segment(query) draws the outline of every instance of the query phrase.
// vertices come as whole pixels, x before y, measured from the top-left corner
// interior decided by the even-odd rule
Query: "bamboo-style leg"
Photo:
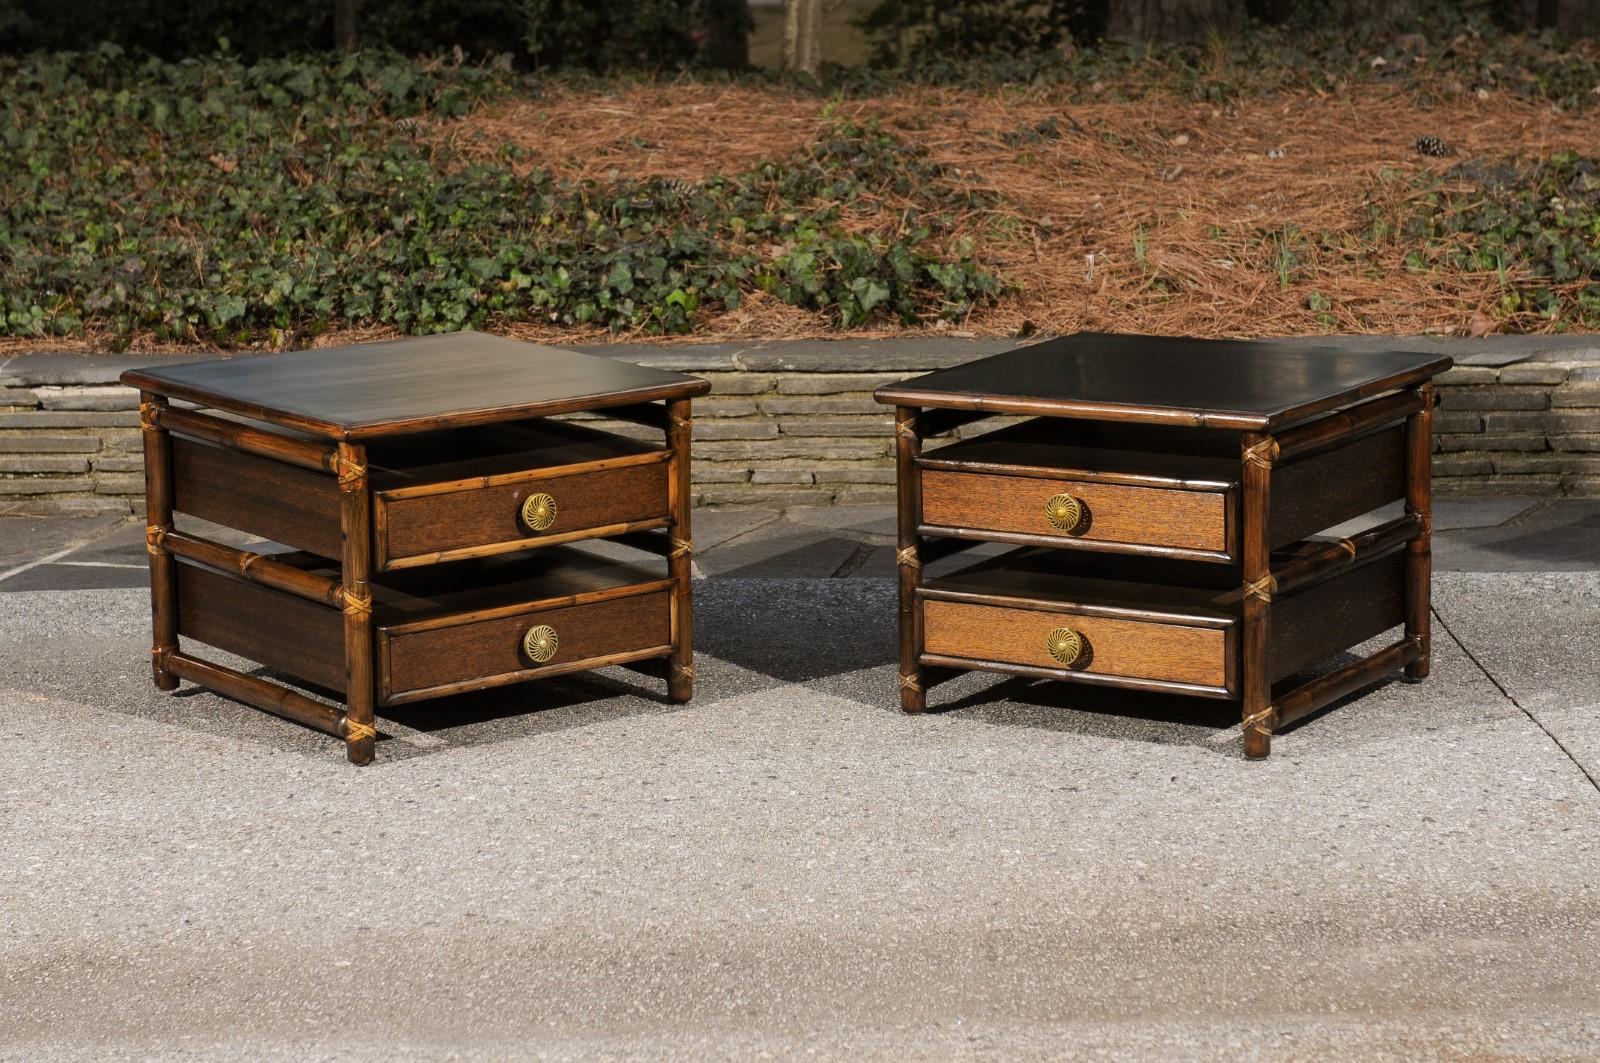
[[[921,512],[920,481],[915,462],[920,454],[921,439],[918,433],[918,408],[895,407],[898,497],[897,558],[899,601],[899,685],[902,710],[907,713],[921,713],[926,707],[926,687],[923,671],[919,663],[922,647],[921,623],[917,595],[921,571],[918,529]]]
[[[168,657],[177,651],[177,595],[175,562],[164,540],[173,527],[173,477],[170,434],[158,424],[159,412],[167,406],[166,397],[141,391],[140,410],[143,442],[147,516],[146,538],[151,589],[153,633],[151,656],[153,682],[159,690],[170,691],[178,687],[180,680],[165,667]]]
[[[369,764],[374,756],[376,732],[373,725],[375,694],[372,633],[370,500],[365,447],[341,442],[338,447],[338,479],[341,502],[342,573],[341,582],[347,680],[345,730],[348,761],[357,764]]]
[[[1420,531],[1407,547],[1405,603],[1405,636],[1417,644],[1419,656],[1404,669],[1407,679],[1420,681],[1428,676],[1431,664],[1430,627],[1431,567],[1431,470],[1433,386],[1430,381],[1417,389],[1423,407],[1407,419],[1407,439],[1406,510],[1420,521]]]
[[[668,478],[671,547],[668,556],[669,574],[674,581],[671,593],[671,629],[672,652],[668,662],[668,697],[674,703],[686,703],[692,698],[694,673],[693,658],[692,561],[693,553],[691,519],[692,502],[690,458],[692,429],[691,401],[684,399],[667,403],[666,442],[671,451]]]
[[[1243,739],[1245,756],[1259,759],[1269,755],[1274,722],[1269,671],[1270,604],[1275,588],[1270,566],[1270,542],[1269,525],[1271,467],[1278,448],[1270,435],[1247,433],[1243,434],[1241,507],[1242,513],[1243,608],[1241,677],[1243,700]]]

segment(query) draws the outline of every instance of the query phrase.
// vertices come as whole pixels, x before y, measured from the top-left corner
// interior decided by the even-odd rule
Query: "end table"
[[[609,665],[625,665],[666,680],[672,701],[692,697],[690,399],[710,390],[703,379],[481,334],[461,333],[350,347],[131,370],[121,380],[141,391],[154,635],[151,664],[156,687],[172,691],[182,678],[345,740],[349,760],[364,765],[375,756],[374,708]],[[194,640],[268,667],[342,702],[342,707],[192,654],[179,638]],[[604,537],[663,556],[666,571],[609,560],[567,545]],[[590,409],[663,432],[661,445],[553,418]],[[236,529],[278,545],[238,550],[174,525],[175,512]]]
[[[1267,757],[1274,731],[1398,669],[1419,680],[1429,671],[1431,379],[1452,364],[1439,355],[1393,351],[1346,351],[1297,342],[1214,341],[1085,333],[1042,343],[881,388],[876,399],[896,407],[901,705],[906,712],[922,712],[929,688],[963,671],[976,670],[1237,701],[1247,757]],[[1285,680],[1395,626],[1404,634],[1383,650],[1289,688]],[[1017,549],[938,578],[924,578],[923,566],[980,542],[1012,543]],[[1406,512],[1347,538],[1316,535],[1401,498]],[[924,441],[999,414],[1030,420],[924,451]]]

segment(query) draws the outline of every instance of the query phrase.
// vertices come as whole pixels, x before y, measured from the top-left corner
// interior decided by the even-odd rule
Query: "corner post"
[[[1270,604],[1276,587],[1271,568],[1269,520],[1271,469],[1278,452],[1277,442],[1268,434],[1247,433],[1243,434],[1241,507],[1242,511],[1243,612],[1241,677],[1243,698],[1242,716],[1244,755],[1251,759],[1268,757],[1275,720],[1269,672]]]
[[[1407,546],[1405,601],[1405,636],[1417,645],[1419,656],[1405,668],[1405,677],[1418,682],[1429,675],[1431,663],[1430,603],[1431,589],[1431,475],[1433,384],[1429,381],[1416,388],[1422,408],[1407,419],[1406,511],[1419,519],[1420,530]]]
[[[179,686],[179,678],[166,669],[167,660],[178,650],[176,571],[172,554],[164,540],[172,530],[174,499],[171,436],[159,423],[160,414],[168,405],[166,397],[149,392],[140,392],[140,404],[147,514],[146,539],[151,590],[153,635],[151,657],[153,683],[159,690],[172,691]]]
[[[374,758],[376,731],[374,725],[375,689],[373,664],[371,576],[371,507],[365,446],[341,442],[337,449],[337,470],[341,504],[342,567],[340,596],[344,617],[344,632],[347,684],[344,729],[349,762],[368,765]]]
[[[897,463],[897,562],[899,605],[899,689],[902,712],[921,713],[926,708],[926,686],[924,673],[919,662],[922,649],[921,616],[917,596],[921,573],[920,541],[917,531],[921,515],[921,497],[919,473],[915,463],[921,452],[921,439],[918,429],[919,408],[897,405],[895,412],[895,436]]]
[[[693,546],[691,522],[692,500],[690,455],[693,424],[690,399],[680,399],[666,403],[667,419],[666,442],[671,452],[668,475],[668,498],[671,546],[668,556],[668,570],[672,580],[670,625],[672,649],[668,662],[668,696],[672,702],[682,704],[692,699],[694,678],[693,655],[692,564]]]

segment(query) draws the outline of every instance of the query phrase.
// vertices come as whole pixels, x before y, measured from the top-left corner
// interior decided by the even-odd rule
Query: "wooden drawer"
[[[418,622],[380,627],[378,634],[380,702],[394,704],[665,654],[671,644],[671,609],[669,592],[659,589],[567,605],[537,604],[438,617]]]
[[[571,467],[570,471],[547,469],[377,491],[374,512],[377,558],[381,568],[398,569],[458,558],[510,552],[534,546],[666,525],[668,512],[667,454],[659,452],[638,457]]]
[[[1110,677],[1195,688],[1197,692],[1224,693],[1231,687],[1232,627],[1196,626],[1177,623],[936,600],[922,602],[925,653],[1076,673],[1083,678]]]
[[[1158,558],[1098,557],[1042,548],[1026,548],[982,561],[930,581],[919,590],[923,663],[1053,676],[1107,685],[1225,697],[1239,695],[1242,598],[1239,567]],[[1268,677],[1273,683],[1404,622],[1404,553],[1397,549],[1364,561],[1307,588],[1276,599],[1271,603]],[[1274,557],[1279,564],[1318,544],[1308,542]],[[1055,638],[1057,632],[1066,630],[1081,639]]]
[[[1210,559],[1228,559],[1232,554],[1233,492],[1225,487],[1202,489],[1140,486],[1063,478],[925,469],[921,472],[922,524],[938,528],[968,530],[978,535],[1013,536],[1019,541],[1055,540],[1094,548],[1146,552]],[[1065,518],[1074,502],[1079,509],[1076,524]],[[1062,506],[1058,500],[1064,497],[1074,501]]]

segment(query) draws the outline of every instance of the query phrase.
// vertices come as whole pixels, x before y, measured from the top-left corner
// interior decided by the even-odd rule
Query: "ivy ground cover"
[[[1276,85],[1268,92],[1218,92],[1213,82],[1184,79],[1006,84],[878,84],[835,93],[770,82],[549,82],[481,67],[368,55],[309,62],[141,61],[109,52],[0,59],[0,346],[292,346],[322,340],[475,327],[572,342],[608,334],[718,338],[939,329],[1001,335],[1094,328],[1214,335],[1347,331],[1450,332],[1600,328],[1600,205],[1596,119],[1571,92],[1558,101],[1495,84],[1423,90],[1412,84]],[[1435,137],[1445,156],[1418,153],[1420,137]]]

